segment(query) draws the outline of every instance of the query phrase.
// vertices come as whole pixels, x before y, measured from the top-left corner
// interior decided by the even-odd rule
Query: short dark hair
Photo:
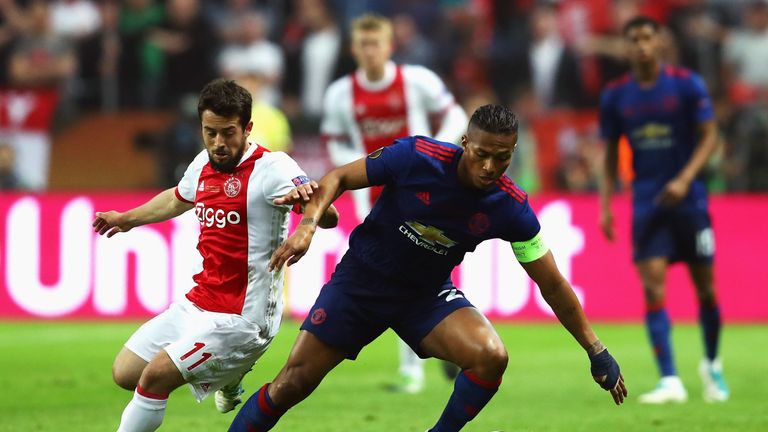
[[[631,30],[637,27],[650,26],[654,32],[658,31],[660,27],[659,23],[654,19],[647,16],[641,16],[637,16],[631,19],[624,25],[623,29],[622,34],[626,36],[629,32]]]
[[[518,118],[507,106],[487,104],[477,108],[472,115],[469,124],[470,129],[476,127],[484,131],[494,134],[507,135],[516,134],[518,131]]]
[[[198,105],[198,116],[202,121],[202,115],[204,111],[209,110],[217,115],[225,117],[238,116],[243,130],[251,119],[252,105],[252,98],[249,92],[244,88],[236,83],[232,80],[217,79],[208,83],[203,89],[200,94]]]

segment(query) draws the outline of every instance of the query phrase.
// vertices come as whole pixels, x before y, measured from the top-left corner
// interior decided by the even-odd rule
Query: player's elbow
[[[324,229],[337,227],[339,219],[339,214],[337,210],[332,204],[325,212],[318,224],[319,227]]]

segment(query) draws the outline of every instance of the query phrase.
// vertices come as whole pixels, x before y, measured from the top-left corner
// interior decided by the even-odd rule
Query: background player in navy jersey
[[[461,366],[454,390],[432,432],[457,431],[477,415],[497,391],[508,360],[506,349],[489,321],[451,284],[450,273],[469,251],[486,239],[501,238],[511,242],[516,256],[559,319],[590,356],[592,377],[611,393],[616,404],[621,404],[627,393],[618,365],[593,331],[569,283],[558,271],[552,254],[543,244],[539,223],[524,194],[505,174],[517,142],[517,118],[505,106],[485,105],[473,114],[461,147],[420,136],[398,139],[393,145],[376,150],[366,157],[328,172],[307,205],[304,216],[293,235],[275,251],[269,266],[274,270],[296,262],[307,252],[320,216],[343,191],[382,184],[385,188],[366,220],[351,233],[349,249],[320,294],[304,324],[285,366],[271,384],[266,384],[246,402],[229,429],[234,432],[271,430],[284,412],[308,396],[328,372],[346,358],[355,359],[361,349],[390,327],[422,357],[436,357]]]
[[[662,379],[654,390],[640,396],[640,402],[649,403],[683,402],[688,397],[675,368],[670,343],[671,323],[664,304],[664,284],[668,264],[677,261],[686,261],[700,304],[700,317],[706,354],[699,367],[704,386],[704,398],[708,401],[726,401],[729,393],[722,376],[722,366],[717,357],[721,320],[713,285],[713,265],[714,240],[708,212],[706,186],[697,176],[716,147],[717,134],[712,106],[704,84],[699,76],[687,70],[662,64],[658,54],[660,42],[658,23],[646,17],[638,17],[628,22],[624,29],[630,52],[632,73],[607,86],[601,97],[600,116],[601,133],[606,142],[605,176],[601,196],[601,227],[609,241],[614,237],[610,197],[616,180],[618,140],[622,134],[628,138],[633,154],[633,213],[632,236],[634,260],[643,284],[647,309],[646,324]]]

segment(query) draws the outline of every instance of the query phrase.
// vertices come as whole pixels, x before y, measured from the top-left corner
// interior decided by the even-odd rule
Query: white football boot
[[[239,404],[243,402],[241,396],[244,392],[242,385],[238,382],[236,385],[226,386],[216,392],[214,397],[217,410],[221,413],[226,413],[233,410]]]
[[[703,397],[706,402],[724,402],[728,400],[730,393],[723,376],[723,370],[722,365],[719,359],[712,361],[705,358],[701,360],[699,367],[699,372],[703,385]]]
[[[677,376],[666,376],[661,378],[654,390],[643,394],[638,397],[638,402],[646,404],[664,404],[672,402],[677,403],[687,402],[687,393],[679,377]]]

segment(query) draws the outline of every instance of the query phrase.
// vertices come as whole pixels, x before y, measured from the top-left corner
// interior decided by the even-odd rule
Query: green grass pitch
[[[678,367],[689,392],[689,403],[671,406],[644,406],[636,403],[636,396],[655,385],[656,375],[642,325],[598,324],[595,329],[620,363],[631,395],[623,407],[614,406],[609,395],[591,382],[586,355],[563,329],[555,324],[506,324],[497,326],[511,356],[502,387],[490,404],[464,431],[660,431],[768,431],[768,326],[731,325],[725,328],[723,347],[726,375],[733,394],[730,402],[716,405],[703,403],[696,369],[702,350],[697,326],[676,326],[673,335]],[[80,432],[116,430],[121,413],[131,394],[111,383],[112,358],[139,323],[118,323],[0,322],[0,432],[39,431]],[[287,413],[274,431],[424,431],[435,423],[453,386],[441,374],[439,365],[434,359],[427,362],[427,389],[419,395],[388,394],[383,387],[394,377],[397,365],[395,336],[388,332],[364,350],[357,361],[340,364],[308,399]],[[211,398],[198,405],[186,387],[173,392],[161,431],[226,431],[234,413],[218,414]],[[297,332],[297,323],[287,321],[270,349],[245,380],[247,395],[272,378],[285,359]]]

